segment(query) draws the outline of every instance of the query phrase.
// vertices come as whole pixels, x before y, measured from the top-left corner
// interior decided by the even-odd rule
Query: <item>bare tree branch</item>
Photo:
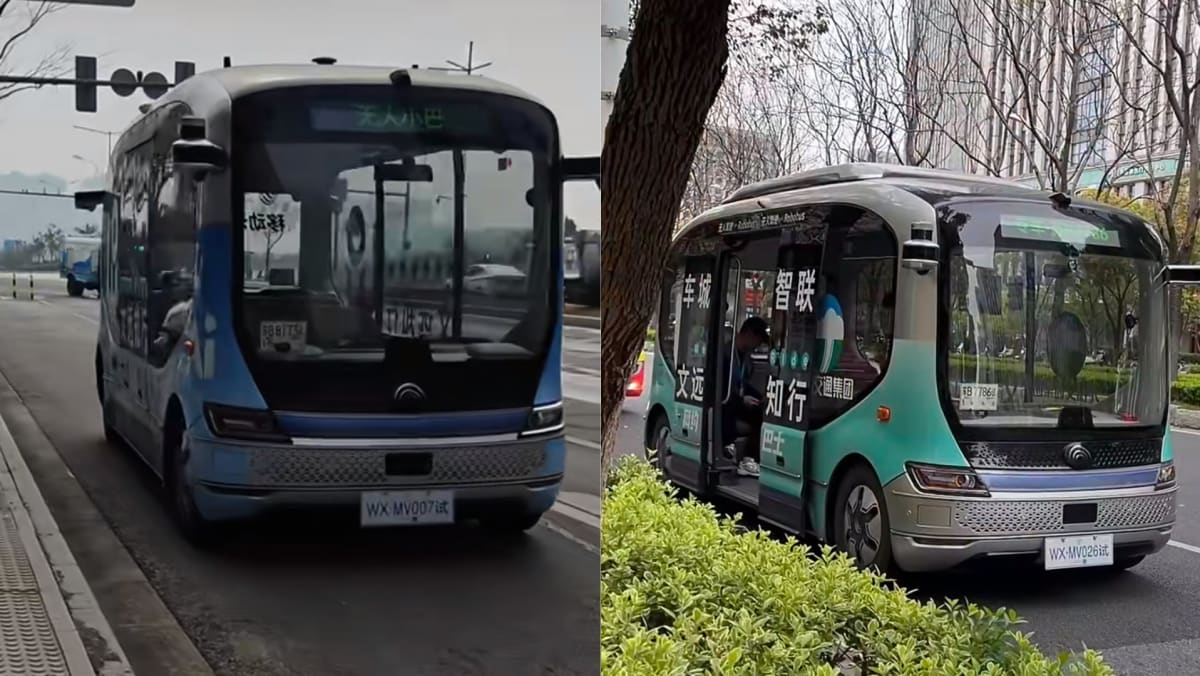
[[[47,1],[0,0],[0,74],[12,76],[35,77],[60,77],[66,73],[70,47],[61,46],[42,56],[30,66],[17,65],[15,56],[23,39],[30,35],[45,18],[65,8],[64,4]],[[25,83],[0,83],[0,101],[25,91],[39,88],[44,85]]]

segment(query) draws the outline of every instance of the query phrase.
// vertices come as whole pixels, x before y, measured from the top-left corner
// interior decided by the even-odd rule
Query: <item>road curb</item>
[[[1200,430],[1200,411],[1189,409],[1176,405],[1172,405],[1171,424],[1174,426],[1189,429]]]
[[[72,676],[133,676],[133,671],[119,643],[59,529],[2,415],[0,415],[0,451],[9,471],[0,473],[0,481],[7,483],[11,476],[13,490],[20,503],[13,511],[30,563],[33,568],[57,637]],[[88,634],[94,651],[89,655],[83,634]]]
[[[62,529],[46,548],[53,557],[61,550],[84,561],[72,560],[73,567],[64,565],[62,591],[74,593],[76,588],[88,589],[89,597],[72,598],[68,606],[77,623],[86,626],[94,619],[89,613],[99,616],[108,626],[108,632],[99,635],[107,644],[119,646],[130,669],[136,664],[141,673],[156,676],[213,676],[212,669],[158,594],[140,567],[89,496],[5,375],[0,372],[0,415],[15,455],[19,456],[29,482],[41,497],[45,516]],[[120,609],[120,616],[104,617],[99,601],[102,597],[108,609]],[[123,676],[131,671],[101,671],[99,676]],[[66,573],[78,574],[78,578],[68,587]],[[67,544],[68,537],[78,554],[71,554]],[[60,563],[51,561],[56,570]]]

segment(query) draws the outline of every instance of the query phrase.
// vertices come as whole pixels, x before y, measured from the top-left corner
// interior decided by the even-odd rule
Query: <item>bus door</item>
[[[818,302],[822,293],[821,269],[827,227],[817,208],[763,213],[762,223],[786,225],[728,241],[730,251],[723,265],[725,286],[721,359],[731,360],[724,368],[717,397],[718,427],[736,425],[736,430],[721,430],[722,444],[713,444],[714,460],[729,466],[719,479],[745,501],[757,503],[760,517],[792,530],[803,530],[809,420],[808,411],[818,350],[816,339]],[[757,348],[741,366],[742,391],[733,388],[734,345],[737,333],[750,317],[759,317],[768,325],[769,341]],[[724,447],[733,442],[736,456],[757,457],[759,474],[756,478],[739,469]],[[759,401],[745,401],[747,394]]]
[[[707,413],[711,406],[711,398],[705,396],[710,390],[711,329],[715,296],[713,289],[714,256],[706,254],[684,258],[671,299],[675,305],[674,366],[674,386],[673,405],[669,411],[670,449],[666,468],[672,478],[694,490],[703,491],[706,487],[708,456],[704,451],[710,417]]]

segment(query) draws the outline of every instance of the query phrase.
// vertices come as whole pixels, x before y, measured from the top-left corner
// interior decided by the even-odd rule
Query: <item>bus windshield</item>
[[[241,208],[241,289],[238,314],[240,339],[250,361],[294,364],[305,362],[383,364],[387,355],[406,355],[387,364],[393,378],[445,379],[429,370],[485,361],[493,376],[516,378],[513,396],[528,402],[537,377],[517,377],[542,364],[554,321],[556,238],[551,212],[558,199],[550,189],[550,159],[556,151],[552,118],[537,106],[513,99],[459,92],[427,93],[378,87],[325,88],[262,93],[234,103],[234,209]],[[294,369],[286,382],[301,376]]]
[[[948,338],[945,368],[947,392],[962,425],[1072,429],[1161,425],[1168,405],[1167,340],[1167,299],[1161,280],[1161,247],[1142,221],[1111,211],[1081,207],[1059,208],[1037,202],[961,200],[939,207],[940,226],[949,239],[949,271],[943,278],[949,286]]]

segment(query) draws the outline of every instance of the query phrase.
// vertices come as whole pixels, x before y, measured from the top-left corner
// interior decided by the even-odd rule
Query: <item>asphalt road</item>
[[[1200,561],[1200,433],[1178,430],[1173,432],[1173,446],[1181,485],[1173,544],[1126,573],[1047,573],[1026,568],[915,577],[905,582],[918,598],[934,599],[957,598],[985,606],[1014,608],[1028,623],[1023,628],[1047,652],[1088,647],[1100,650],[1108,662],[1122,674],[1193,674],[1200,671]],[[638,414],[624,413],[618,447],[620,454],[642,454],[642,421]]]
[[[17,395],[4,395],[0,406],[66,538],[138,674],[203,673],[202,661],[185,668],[187,646],[169,640],[174,621],[217,674],[598,674],[599,624],[597,531],[545,523],[513,542],[474,529],[361,531],[335,513],[253,522],[231,534],[230,541],[212,552],[198,552],[180,538],[165,513],[151,475],[127,452],[104,442],[91,374],[98,306],[94,297],[68,298],[61,280],[38,276],[35,300],[0,300],[0,371]],[[576,399],[567,401],[569,446],[565,491],[599,498],[599,405]],[[575,390],[587,394],[587,372],[599,365],[599,331],[567,328],[564,357],[576,375]],[[121,546],[105,549],[97,533],[110,529]],[[127,550],[140,572],[118,567]],[[93,504],[100,514],[90,521],[80,503]],[[8,276],[0,276],[6,297]],[[159,597],[166,610],[154,611]]]

